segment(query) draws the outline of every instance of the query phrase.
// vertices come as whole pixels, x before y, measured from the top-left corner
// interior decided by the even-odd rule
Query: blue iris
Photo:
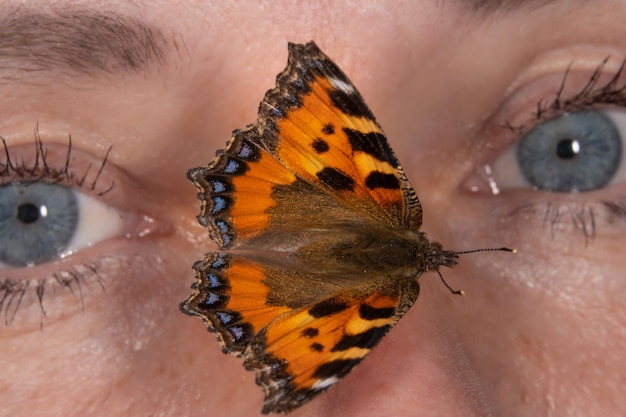
[[[591,110],[565,114],[549,120],[537,126],[522,138],[517,145],[517,159],[521,172],[532,186],[541,190],[561,192],[578,192],[594,190],[606,186],[613,178],[620,165],[622,156],[621,136],[615,123],[603,111]]]
[[[79,212],[77,199],[73,190],[63,186],[38,182],[12,183],[0,187],[0,262],[12,266],[28,266],[52,260],[58,257],[67,247],[75,233],[78,224]]]

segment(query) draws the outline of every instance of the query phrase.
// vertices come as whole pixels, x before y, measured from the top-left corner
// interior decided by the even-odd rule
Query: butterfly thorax
[[[345,230],[339,236],[335,233],[317,239],[313,242],[302,246],[293,252],[290,256],[293,261],[309,267],[318,269],[323,268],[326,272],[359,271],[360,275],[364,274],[369,275],[383,274],[388,277],[399,278],[417,278],[422,272],[436,269],[440,266],[452,266],[456,264],[457,255],[452,252],[443,250],[440,244],[430,242],[424,233],[407,230],[381,230],[361,229],[352,231]]]

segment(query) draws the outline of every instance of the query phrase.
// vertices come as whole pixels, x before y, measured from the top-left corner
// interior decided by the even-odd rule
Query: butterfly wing
[[[223,249],[235,248],[247,242],[255,236],[272,229],[268,210],[277,204],[272,195],[275,186],[288,186],[296,181],[296,175],[287,169],[272,155],[259,147],[259,135],[254,125],[247,128],[234,132],[225,149],[219,152],[215,160],[206,167],[195,168],[188,171],[187,175],[199,191],[198,197],[201,202],[201,211],[198,217],[199,223],[208,228],[212,239]]]
[[[361,212],[364,216],[393,228],[417,230],[421,224],[422,215],[421,206],[398,161],[373,115],[354,86],[338,67],[312,43],[305,45],[289,45],[289,65],[277,78],[277,86],[268,92],[260,106],[258,122],[244,129],[235,131],[228,144],[207,167],[194,168],[188,172],[188,178],[198,187],[202,208],[198,218],[201,224],[209,228],[212,237],[223,249],[234,248],[244,244],[252,238],[277,226],[272,220],[270,209],[278,204],[272,196],[277,188],[305,183],[323,190],[326,197],[340,201],[346,212]],[[308,208],[320,211],[322,207],[303,202]]]
[[[383,132],[362,97],[348,78],[314,43],[303,45],[289,44],[289,55],[288,66],[277,78],[277,87],[267,93],[259,109],[258,129],[261,134],[263,145],[278,157],[283,164],[305,181],[321,184],[334,194],[339,194],[356,208],[367,211],[376,218],[392,226],[417,230],[421,224],[421,208],[419,202]]]
[[[195,263],[196,281],[193,286],[194,293],[179,306],[184,313],[202,318],[210,331],[216,334],[223,351],[238,356],[243,355],[253,337],[267,325],[281,315],[292,310],[287,306],[267,304],[267,299],[270,289],[264,282],[265,271],[262,266],[243,257],[237,257],[223,253],[208,253],[204,259]]]
[[[196,292],[180,306],[185,312],[202,317],[217,337],[225,351],[244,357],[244,367],[256,373],[257,383],[264,389],[265,397],[263,412],[287,412],[303,404],[336,383],[364,358],[415,301],[420,291],[416,279],[390,283],[388,278],[378,277],[365,286],[358,286],[361,276],[354,276],[354,271],[348,271],[335,282],[330,281],[326,271],[305,270],[285,259],[257,261],[248,257],[222,253],[212,253],[194,266],[197,272]],[[295,293],[306,294],[295,297]]]

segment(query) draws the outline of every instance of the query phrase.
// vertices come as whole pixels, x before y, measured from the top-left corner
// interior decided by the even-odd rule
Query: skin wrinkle
[[[137,19],[111,12],[101,12],[77,9],[48,13],[33,12],[29,10],[21,10],[1,13],[0,24],[0,71],[16,71],[30,72],[35,71],[66,70],[71,74],[94,75],[100,73],[137,73],[164,66],[168,50],[173,46],[178,50],[178,44],[174,39],[168,40],[160,30]]]

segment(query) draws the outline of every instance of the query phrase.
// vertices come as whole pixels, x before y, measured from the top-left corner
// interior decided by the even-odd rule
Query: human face
[[[195,218],[199,209],[195,188],[184,178],[188,168],[207,164],[235,129],[255,121],[258,102],[285,65],[288,41],[303,43],[312,39],[349,75],[381,123],[423,205],[425,231],[448,249],[461,250],[506,245],[518,248],[519,254],[496,253],[465,255],[456,269],[442,271],[449,283],[466,291],[465,298],[453,297],[432,273],[420,277],[421,298],[370,356],[338,385],[295,412],[294,416],[432,416],[625,415],[626,340],[625,259],[619,254],[626,240],[624,168],[621,162],[607,183],[582,192],[536,190],[524,179],[512,149],[535,126],[573,110],[598,109],[621,121],[625,102],[620,66],[626,57],[625,1],[519,1],[491,7],[460,0],[413,2],[235,2],[31,2],[20,4],[4,0],[0,6],[0,130],[13,166],[0,156],[2,183],[52,180],[81,194],[76,210],[81,216],[72,250],[59,259],[52,255],[33,266],[8,266],[0,271],[2,361],[0,415],[92,415],[253,416],[261,410],[262,394],[238,359],[224,355],[202,323],[179,314],[178,303],[190,293],[193,262],[215,247]],[[598,78],[587,92],[591,77],[606,59]],[[592,178],[601,164],[585,166]],[[0,235],[4,247],[14,243]]]

